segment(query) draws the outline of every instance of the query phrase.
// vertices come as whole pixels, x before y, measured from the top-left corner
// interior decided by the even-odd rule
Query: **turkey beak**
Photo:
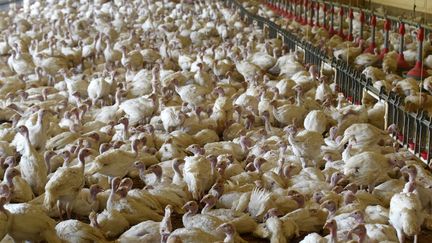
[[[207,198],[205,197],[203,197],[200,201],[201,204],[206,204],[207,202]]]
[[[194,153],[188,149],[186,149],[183,151],[187,154],[186,155],[190,156],[194,156]]]
[[[216,228],[216,232],[217,231],[223,232],[224,230],[223,231],[224,224],[222,224]]]
[[[188,211],[189,210],[189,206],[188,205],[184,205],[183,207],[182,205],[182,210]]]

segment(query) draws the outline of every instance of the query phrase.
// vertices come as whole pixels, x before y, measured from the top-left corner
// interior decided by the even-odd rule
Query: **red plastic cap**
[[[343,7],[340,7],[339,14],[341,16],[345,15],[344,14],[344,12]]]
[[[391,21],[388,19],[386,19],[384,23],[384,30],[389,31],[391,27]]]
[[[420,27],[419,28],[419,32],[418,30],[417,37],[418,41],[423,41],[424,39],[424,28]]]
[[[376,26],[376,17],[377,16],[373,15],[371,17],[371,26]]]
[[[399,34],[404,35],[405,33],[405,26],[403,22],[400,22],[399,29]]]
[[[324,2],[323,4],[323,12],[326,12],[327,10],[327,6]]]
[[[361,11],[360,14],[360,22],[363,23],[365,22],[365,15],[363,11]]]
[[[353,9],[350,8],[349,11],[349,18],[352,19],[354,18]]]

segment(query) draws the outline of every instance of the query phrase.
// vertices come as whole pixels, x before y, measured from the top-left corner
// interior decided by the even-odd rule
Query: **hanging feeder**
[[[364,31],[365,15],[363,10],[361,10],[359,18],[360,24],[360,39],[363,40],[364,32]]]
[[[298,0],[298,5],[297,3],[298,7],[297,7],[299,10],[297,15],[296,13],[296,17],[295,20],[300,23],[303,21],[303,13],[302,0]]]
[[[404,142],[404,136],[400,131],[398,134],[397,132],[397,137],[398,141],[403,142]]]
[[[384,47],[379,56],[380,60],[383,60],[385,54],[389,52],[389,34],[391,27],[391,22],[387,17],[384,23]]]
[[[427,76],[427,72],[423,66],[423,56],[422,54],[423,50],[424,32],[424,28],[420,26],[419,25],[419,29],[417,33],[418,48],[417,51],[418,52],[417,56],[417,60],[415,65],[407,74],[408,77],[410,77],[414,78],[418,80],[421,80]]]
[[[351,9],[350,7],[348,16],[349,18],[349,31],[348,35],[346,39],[349,41],[353,41],[353,22],[354,16],[352,7]]]
[[[285,9],[284,1],[286,0],[278,0],[278,10],[280,15],[284,15]]]
[[[371,38],[372,38],[371,42],[369,46],[364,52],[365,53],[369,53],[374,54],[374,51],[376,47],[375,36],[376,38],[376,16],[373,14],[372,14],[370,23],[372,28],[372,33]]]
[[[288,10],[287,15],[286,17],[290,19],[294,16],[293,9],[293,5],[296,5],[294,4],[293,4],[292,0],[288,0]]]
[[[420,153],[420,155],[422,159],[427,160],[428,154],[428,152],[424,150]]]
[[[308,0],[304,0],[303,11],[304,16],[301,22],[304,25],[306,25],[308,21],[308,2],[309,4]]]
[[[313,21],[314,23],[313,19],[315,6],[314,7],[314,2],[311,2],[309,5],[310,14],[308,15],[310,15],[309,18],[309,23],[307,23],[311,26],[315,25],[314,24]]]
[[[339,26],[339,30],[338,35],[344,39],[345,37],[344,33],[343,32],[343,25],[344,17],[343,19],[344,15],[344,10],[342,6],[340,6],[339,13],[340,19]]]
[[[330,23],[329,32],[329,36],[333,36],[335,34],[334,25],[334,13],[335,13],[334,9],[334,5],[332,3],[330,13],[331,14]]]
[[[284,0],[278,0],[278,9],[279,15],[282,15],[283,16],[285,11]]]
[[[274,9],[273,6],[273,0],[272,0],[268,2],[267,5],[269,8]]]
[[[316,19],[315,26],[320,27],[319,14],[320,7],[320,3],[318,1],[316,4]]]
[[[275,3],[276,12],[279,14],[281,13],[280,10],[281,10],[280,5],[280,0],[276,0]]]
[[[284,9],[284,17],[289,18],[290,14],[290,10],[291,4],[290,0],[286,0],[285,2]]]
[[[414,151],[416,146],[416,144],[412,141],[414,140],[410,138],[408,141],[408,147],[409,149]]]
[[[405,71],[409,69],[410,68],[409,64],[405,61],[403,52],[404,50],[404,42],[405,28],[405,24],[402,22],[400,22],[399,28],[400,40],[400,44],[398,56],[397,61],[397,66],[399,70]]]
[[[327,6],[325,2],[323,4],[323,28],[327,30],[328,30],[327,23],[327,18],[326,20],[327,16]]]

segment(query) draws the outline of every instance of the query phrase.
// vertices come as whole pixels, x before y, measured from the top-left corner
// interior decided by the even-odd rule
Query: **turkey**
[[[321,145],[325,143],[322,136],[319,132],[308,130],[304,130],[297,133],[297,128],[293,125],[289,125],[286,130],[288,134],[288,140],[292,147],[293,151],[295,155],[300,157],[302,164],[303,168],[306,168],[308,160],[313,162],[314,166],[317,166],[318,164],[319,157],[321,153]]]

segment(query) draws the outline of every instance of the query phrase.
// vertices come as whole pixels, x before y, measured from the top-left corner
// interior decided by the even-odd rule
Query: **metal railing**
[[[372,84],[372,80],[367,80],[365,76],[361,72],[342,60],[338,60],[333,57],[330,59],[324,51],[303,40],[269,20],[251,13],[235,0],[226,0],[227,4],[238,11],[241,17],[249,23],[256,21],[259,27],[268,29],[269,38],[273,38],[278,35],[282,37],[284,42],[291,51],[299,47],[305,51],[305,62],[314,64],[320,66],[325,63],[334,68],[336,75],[335,79],[339,92],[342,92],[347,99],[353,103],[357,104],[361,104],[364,91],[368,92],[387,104],[386,118],[387,124],[396,124],[399,130],[399,134],[394,134],[393,137],[431,167],[432,149],[431,151],[432,139],[432,119],[423,111],[419,111],[415,113],[407,111],[403,106],[403,99],[396,93],[391,91],[387,93],[384,89],[378,90]],[[400,19],[394,17],[386,16],[385,17],[401,21]],[[416,24],[405,20],[406,23],[411,25]],[[350,6],[342,5],[338,5],[347,8],[351,8]],[[430,26],[423,26],[427,31]],[[320,1],[321,4],[327,3]],[[369,12],[371,15],[376,13]]]

